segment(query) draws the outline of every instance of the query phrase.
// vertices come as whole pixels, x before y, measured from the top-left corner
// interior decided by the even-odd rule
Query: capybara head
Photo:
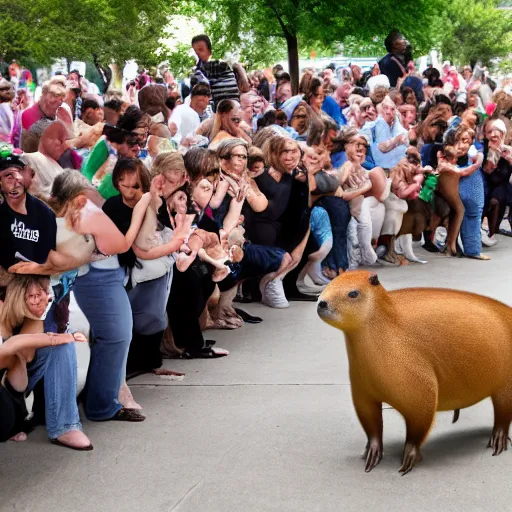
[[[320,295],[317,306],[317,311],[320,318],[330,325],[344,331],[357,330],[370,320],[377,302],[385,291],[380,284],[377,274],[366,271],[350,271],[344,273],[332,281]]]

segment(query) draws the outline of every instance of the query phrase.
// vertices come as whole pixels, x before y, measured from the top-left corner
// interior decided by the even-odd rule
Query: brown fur
[[[366,471],[370,471],[382,458],[382,403],[388,403],[402,414],[406,423],[407,433],[401,472],[405,474],[421,459],[420,448],[433,425],[436,411],[455,410],[471,406],[488,397],[492,399],[495,415],[494,429],[489,443],[495,456],[507,448],[509,427],[512,420],[512,382],[510,378],[512,367],[512,308],[493,299],[461,291],[428,288],[404,289],[388,292],[379,284],[377,275],[366,271],[346,272],[331,282],[319,298],[318,313],[325,322],[345,332],[354,405],[360,421],[368,437]],[[438,329],[429,329],[432,319],[436,321]],[[349,297],[349,292],[358,292],[357,297]]]

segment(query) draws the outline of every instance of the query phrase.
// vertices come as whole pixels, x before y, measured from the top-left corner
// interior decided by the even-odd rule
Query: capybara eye
[[[348,296],[350,298],[356,298],[360,295],[359,291],[355,290],[350,292],[349,291]]]

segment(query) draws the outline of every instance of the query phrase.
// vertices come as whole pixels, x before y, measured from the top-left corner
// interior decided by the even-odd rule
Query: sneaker
[[[267,306],[273,308],[283,309],[289,307],[289,303],[286,298],[283,287],[283,283],[281,279],[274,279],[268,283],[263,291],[262,298],[262,303]]]
[[[488,236],[488,232],[481,228],[481,236],[482,244],[486,247],[490,247],[494,246],[498,242],[494,236],[490,237]]]

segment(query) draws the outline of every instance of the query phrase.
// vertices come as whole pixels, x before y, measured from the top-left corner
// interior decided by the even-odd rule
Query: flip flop
[[[60,442],[58,439],[51,439],[50,442],[55,445],[71,449],[77,451],[91,451],[93,450],[93,446],[94,445],[90,444],[88,446],[82,447],[77,447]]]
[[[222,349],[214,349],[210,347],[204,347],[200,352],[194,353],[185,352],[182,357],[188,359],[213,359],[227,356],[230,353],[226,350]]]
[[[484,261],[487,261],[491,259],[489,256],[483,254],[475,255],[466,255],[468,254],[464,255],[468,258]]]
[[[245,323],[257,324],[262,322],[263,320],[262,318],[255,316],[251,315],[245,311],[241,309],[237,308],[234,308],[236,312],[242,319]]]

